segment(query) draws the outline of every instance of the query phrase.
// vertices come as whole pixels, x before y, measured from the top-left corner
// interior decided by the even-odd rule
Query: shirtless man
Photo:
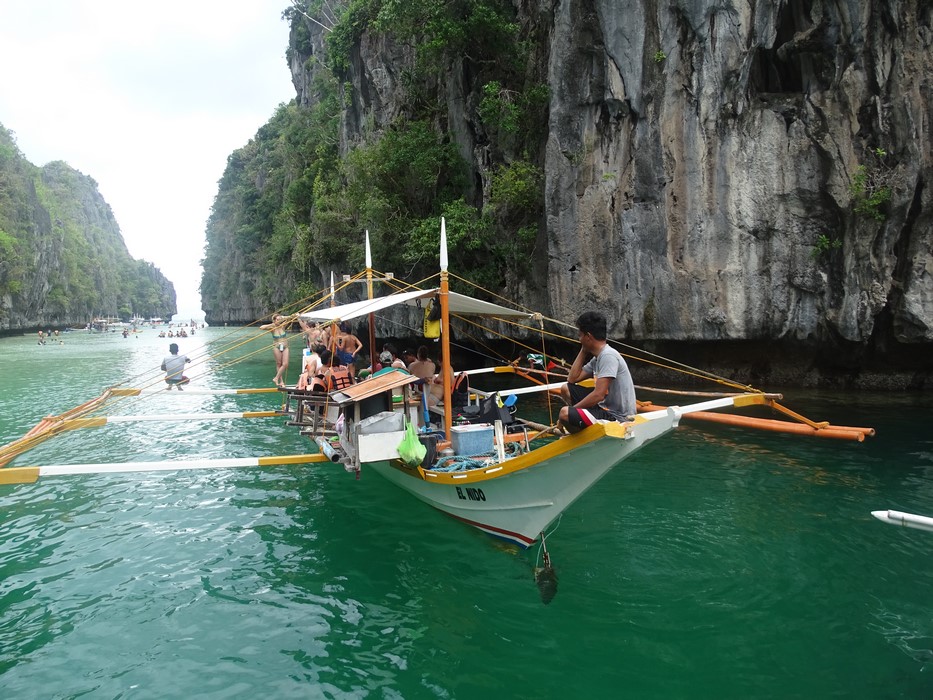
[[[355,360],[357,354],[362,347],[362,343],[356,336],[351,333],[351,329],[348,322],[341,322],[336,332],[334,340],[335,353],[336,357],[340,364],[347,366],[351,377],[355,377]]]
[[[305,321],[299,316],[297,320],[305,336],[307,345],[313,351],[318,345],[326,345],[326,331],[316,322],[309,323]]]

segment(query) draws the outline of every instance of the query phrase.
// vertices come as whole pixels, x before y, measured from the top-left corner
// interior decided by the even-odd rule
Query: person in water
[[[165,388],[170,391],[174,385],[179,391],[183,391],[182,385],[188,383],[189,379],[183,375],[185,364],[191,361],[186,355],[179,355],[179,348],[176,343],[172,343],[169,347],[170,354],[163,361],[161,365],[161,369],[166,372],[165,381],[169,385]]]
[[[276,373],[273,380],[274,384],[281,389],[285,387],[283,375],[287,370],[289,359],[289,350],[286,337],[287,335],[286,328],[296,317],[296,315],[288,316],[287,317],[280,314],[274,314],[272,318],[272,322],[260,326],[260,330],[268,330],[272,333],[273,343],[273,351],[276,364]]]
[[[600,420],[621,421],[630,420],[637,412],[633,381],[626,363],[620,354],[607,343],[607,321],[605,316],[599,312],[589,311],[580,315],[577,322],[581,347],[568,373],[568,381],[561,389],[561,395],[567,405],[561,408],[558,421],[571,432],[576,432]],[[580,380],[595,377],[595,387],[591,389],[578,385]]]

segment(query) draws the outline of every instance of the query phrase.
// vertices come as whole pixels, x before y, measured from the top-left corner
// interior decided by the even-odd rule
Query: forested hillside
[[[83,325],[94,316],[167,316],[177,311],[174,286],[149,262],[133,259],[129,254],[111,210],[98,191],[96,181],[59,161],[37,167],[27,161],[19,151],[12,133],[0,125],[0,330],[53,326]]]
[[[376,268],[415,279],[435,271],[440,215],[447,218],[451,254],[459,271],[497,292],[517,289],[531,279],[536,266],[531,263],[542,228],[543,194],[542,148],[546,137],[547,100],[546,66],[535,53],[541,42],[536,23],[520,23],[508,1],[462,3],[463,16],[448,22],[449,4],[357,2],[337,4],[343,14],[325,40],[298,8],[284,13],[293,26],[288,56],[295,82],[302,85],[297,102],[281,107],[248,145],[230,156],[207,229],[208,244],[201,291],[209,321],[249,320],[323,285],[331,272],[356,272],[363,264],[363,231],[370,231]],[[373,122],[365,101],[378,95],[357,93],[351,66],[363,29],[376,29],[379,50],[397,52],[386,79],[398,82],[392,114]],[[459,86],[476,90],[476,124],[451,123],[443,93],[449,62],[470,53],[469,84]],[[477,171],[475,154],[452,131],[470,126],[482,140],[482,167]],[[403,47],[428,33],[432,39],[414,54]],[[364,131],[347,143],[348,127],[360,122]],[[309,12],[323,12],[321,3],[298,3]]]

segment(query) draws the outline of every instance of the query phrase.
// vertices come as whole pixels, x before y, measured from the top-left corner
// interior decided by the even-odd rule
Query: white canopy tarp
[[[439,289],[429,289],[404,292],[387,296],[374,298],[332,307],[323,307],[300,314],[301,318],[308,322],[327,322],[337,320],[350,320],[397,305],[415,306],[419,300],[426,300],[438,294]],[[454,292],[448,292],[450,314],[491,316],[509,318],[529,318],[534,314],[524,311],[519,311],[511,309]]]

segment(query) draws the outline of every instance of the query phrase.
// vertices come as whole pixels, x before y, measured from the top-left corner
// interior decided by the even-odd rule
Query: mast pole
[[[367,281],[368,299],[372,300],[374,298],[373,291],[372,259],[370,244],[369,233],[367,228],[365,239],[365,258]],[[377,356],[376,350],[375,329],[375,318],[374,313],[370,312],[368,316],[369,324],[369,331],[370,361],[371,374],[375,372],[375,367]]]
[[[336,333],[334,328],[337,324],[331,322],[327,327],[328,349],[333,354],[336,350]],[[330,307],[332,308],[336,306],[335,297],[334,272],[331,270],[330,277]],[[330,364],[333,365],[333,358]]]
[[[444,426],[446,440],[451,440],[452,433],[451,378],[451,370],[449,320],[449,294],[448,261],[445,218],[441,217],[440,249],[440,289],[439,293],[441,314],[441,328],[442,364],[441,371],[443,383],[444,409]]]

